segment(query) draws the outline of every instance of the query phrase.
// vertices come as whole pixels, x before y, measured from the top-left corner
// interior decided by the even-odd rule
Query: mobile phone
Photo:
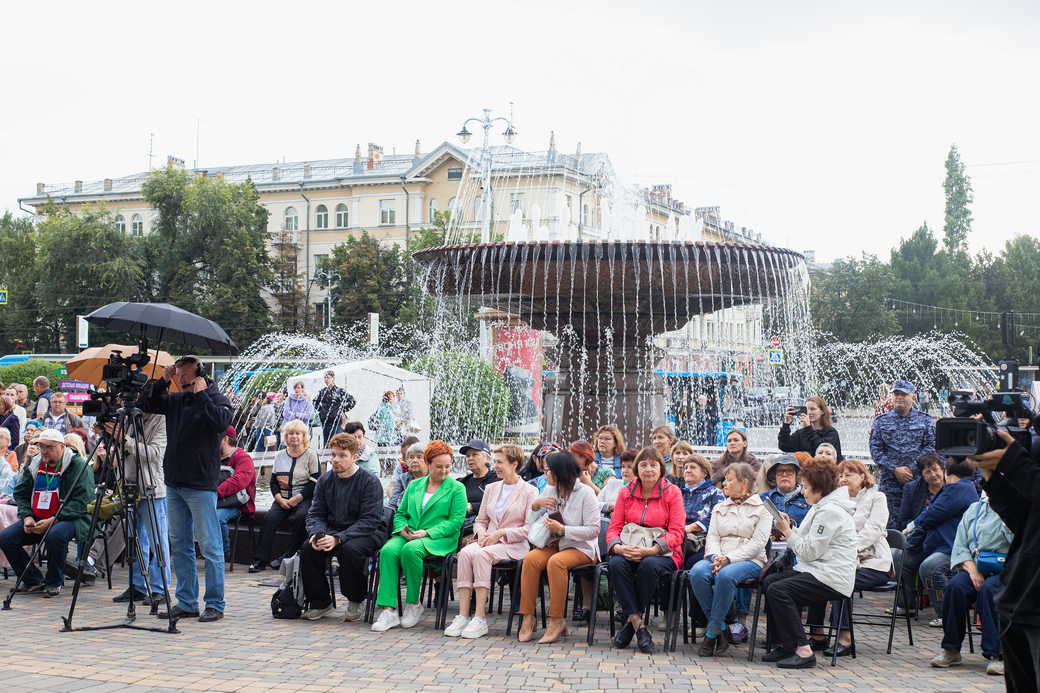
[[[796,416],[800,415],[807,414],[807,407],[803,406],[799,406],[797,407],[793,407],[793,414]]]
[[[763,503],[767,509],[773,517],[776,522],[783,519],[781,512],[779,510],[772,502],[768,497],[763,499]]]

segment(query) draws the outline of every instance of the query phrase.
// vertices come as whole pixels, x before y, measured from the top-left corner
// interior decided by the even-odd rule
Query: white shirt
[[[425,508],[425,507],[436,492],[437,491],[431,492],[426,492],[423,499],[422,503],[422,507]]]
[[[517,483],[509,484],[503,483],[499,494],[497,498],[495,506],[493,510],[495,516],[496,522],[501,520],[501,516],[512,494],[516,490]]]

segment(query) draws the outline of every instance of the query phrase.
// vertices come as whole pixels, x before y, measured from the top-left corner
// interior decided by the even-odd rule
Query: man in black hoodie
[[[1008,447],[971,458],[981,470],[990,504],[1014,535],[1002,575],[1002,590],[997,600],[1001,632],[1001,645],[1004,659],[1006,689],[1011,693],[1040,691],[1040,551],[1040,463],[1005,431],[997,431]]]
[[[167,445],[164,456],[163,468],[167,492],[169,537],[172,561],[177,584],[176,603],[170,612],[174,619],[197,615],[202,622],[216,621],[224,616],[224,558],[221,532],[217,514],[217,490],[220,472],[220,441],[232,418],[230,402],[206,376],[204,365],[196,356],[186,356],[166,368],[161,379],[153,382],[143,398],[142,410],[166,416]],[[204,597],[205,609],[200,617],[198,605],[198,578],[195,559],[194,540],[197,535],[205,563],[206,587]],[[176,378],[181,392],[167,393],[170,382]],[[161,612],[159,618],[167,618],[166,614]]]

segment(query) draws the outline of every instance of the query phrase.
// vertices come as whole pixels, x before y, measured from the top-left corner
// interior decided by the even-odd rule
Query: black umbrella
[[[212,321],[167,303],[148,303],[114,302],[100,308],[84,317],[88,322],[114,331],[126,332],[154,342],[166,341],[202,347],[214,354],[237,354],[239,349],[223,329]]]

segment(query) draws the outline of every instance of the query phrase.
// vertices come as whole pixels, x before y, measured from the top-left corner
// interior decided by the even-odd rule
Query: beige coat
[[[767,561],[766,548],[772,525],[772,518],[759,495],[754,494],[739,504],[728,498],[714,506],[705,544],[705,557],[716,555],[726,556],[731,563],[743,561],[752,561],[763,567]]]
[[[532,502],[538,494],[537,488],[519,478],[500,516],[496,521],[495,508],[505,482],[500,481],[490,484],[486,487],[474,525],[474,532],[479,542],[486,534],[502,529],[506,534],[499,543],[508,547],[509,559],[520,559],[527,553],[530,547],[527,541],[528,526],[527,521],[527,514]]]
[[[892,569],[891,551],[886,536],[889,513],[886,497],[876,489],[872,488],[862,488],[855,497],[849,498],[855,506],[853,517],[857,533],[858,567],[872,569],[887,573]]]

